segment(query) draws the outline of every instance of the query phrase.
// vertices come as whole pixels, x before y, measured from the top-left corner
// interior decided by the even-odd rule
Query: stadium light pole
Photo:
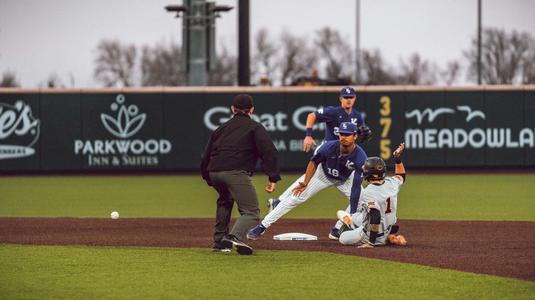
[[[188,86],[206,86],[208,83],[208,73],[214,70],[217,58],[215,49],[216,45],[215,33],[216,29],[215,19],[220,16],[220,12],[225,12],[230,10],[234,7],[216,5],[215,2],[208,2],[205,0],[183,0],[183,5],[169,5],[164,8],[169,12],[176,13],[177,18],[182,17],[183,21],[182,28],[182,61],[186,76],[186,82]]]
[[[250,40],[250,21],[249,23],[250,15],[249,0],[239,0],[238,9],[238,86],[249,86],[250,84]]]
[[[478,44],[477,49],[478,47],[477,58],[477,73],[478,73],[477,77],[478,85],[481,85],[482,83],[481,73],[482,69],[482,0],[478,0],[478,25],[477,29],[478,33]]]
[[[356,0],[356,53],[355,51],[356,59],[356,69],[355,80],[357,84],[360,84],[360,71],[361,73],[360,66],[360,15],[360,9],[361,11],[360,4],[360,0]]]

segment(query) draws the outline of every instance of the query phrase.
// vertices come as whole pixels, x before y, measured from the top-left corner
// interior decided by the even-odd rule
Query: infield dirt
[[[358,249],[352,246],[343,246],[336,241],[328,240],[327,235],[335,220],[303,219],[288,219],[277,222],[259,240],[247,242],[256,249],[319,251],[361,256],[430,266],[435,267],[535,281],[535,222],[446,221],[424,221],[404,220],[400,221],[400,231],[408,240],[407,247],[387,246],[370,249]],[[213,219],[182,219],[130,218],[117,220],[89,218],[0,218],[0,243],[47,245],[131,246],[178,247],[197,247],[211,249],[212,241],[212,231],[214,223]],[[287,232],[302,232],[318,236],[318,241],[273,241],[273,235]]]

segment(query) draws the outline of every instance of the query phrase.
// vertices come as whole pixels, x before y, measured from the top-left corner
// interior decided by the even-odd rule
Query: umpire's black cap
[[[232,107],[233,106],[237,109],[243,110],[244,109],[249,109],[253,107],[254,106],[252,97],[250,95],[246,94],[238,94],[234,99],[232,103]]]

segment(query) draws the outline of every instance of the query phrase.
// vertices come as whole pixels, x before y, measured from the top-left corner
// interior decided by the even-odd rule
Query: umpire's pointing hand
[[[275,191],[276,187],[276,183],[274,182],[268,182],[267,186],[266,186],[265,190],[267,193],[271,193]]]

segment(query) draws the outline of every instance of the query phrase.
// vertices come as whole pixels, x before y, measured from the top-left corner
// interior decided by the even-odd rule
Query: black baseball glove
[[[356,139],[362,143],[365,143],[371,139],[372,135],[372,133],[369,127],[365,125],[363,125],[357,128],[357,133],[358,139]]]

